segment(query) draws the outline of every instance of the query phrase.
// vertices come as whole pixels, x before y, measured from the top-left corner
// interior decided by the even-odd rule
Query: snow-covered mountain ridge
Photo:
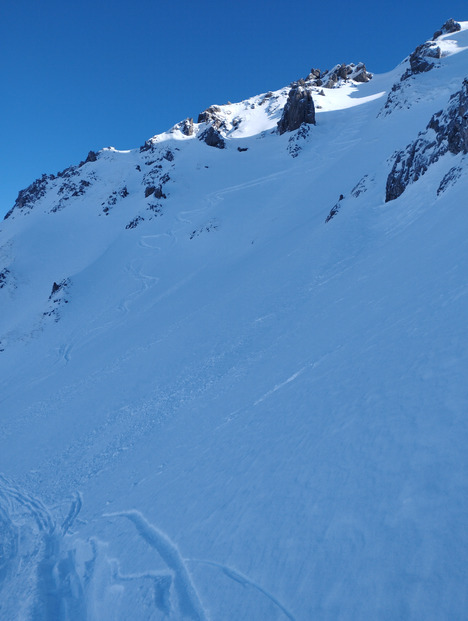
[[[467,218],[464,208],[468,186],[468,23],[450,20],[388,75],[372,75],[363,64],[340,64],[325,73],[313,68],[306,78],[239,103],[215,105],[129,152],[106,148],[56,175],[45,175],[22,192],[0,227],[0,609],[1,619],[212,619],[457,619],[465,616],[466,519],[467,305]]]

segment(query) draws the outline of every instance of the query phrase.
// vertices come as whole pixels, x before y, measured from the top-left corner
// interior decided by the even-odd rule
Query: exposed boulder
[[[162,185],[158,185],[157,187],[153,186],[147,186],[145,189],[145,198],[147,198],[152,195],[159,199],[163,198],[167,198],[162,189]]]
[[[278,124],[278,130],[280,134],[298,129],[303,123],[308,124],[315,124],[315,108],[311,90],[302,84],[298,83],[289,91],[288,99],[283,110],[282,116]]]
[[[366,71],[366,67],[364,63],[358,63],[353,72],[348,78],[360,83],[365,83],[369,81],[374,75]]]
[[[268,91],[263,97],[259,103],[260,106],[264,104],[270,99],[273,97],[273,93],[272,91]]]
[[[323,72],[319,69],[313,68],[312,67],[309,74],[306,78],[305,81],[309,84],[310,84],[314,86],[322,86],[323,82],[322,78],[325,72]]]
[[[160,185],[155,188],[154,193],[155,198],[160,199],[166,199],[167,197],[165,193],[164,193],[162,189],[162,185]]]
[[[450,98],[447,108],[433,115],[425,131],[420,133],[415,141],[393,156],[393,166],[386,183],[386,202],[396,199],[403,193],[408,185],[418,180],[427,170],[431,165],[448,152],[456,155],[460,153],[468,154],[468,79],[464,79],[461,89]]]
[[[433,36],[433,41],[444,34],[448,34],[460,31],[461,29],[461,23],[457,22],[452,18],[448,19],[443,25],[440,30],[436,31]]]
[[[201,133],[198,140],[203,141],[209,146],[214,147],[221,149],[225,149],[225,141],[221,135],[213,126],[209,126],[205,131]]]
[[[322,74],[321,69],[311,68],[310,72],[306,79],[307,81],[309,80],[320,79]]]

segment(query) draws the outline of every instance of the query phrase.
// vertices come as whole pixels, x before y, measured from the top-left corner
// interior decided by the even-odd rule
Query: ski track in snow
[[[126,518],[132,522],[143,539],[153,548],[157,551],[170,570],[174,573],[174,587],[177,594],[179,607],[181,614],[195,621],[208,621],[208,617],[201,603],[197,592],[185,563],[181,556],[177,547],[165,534],[156,527],[148,522],[141,513],[135,510],[106,514],[103,517],[122,517]]]
[[[212,566],[221,569],[224,574],[232,580],[239,583],[243,586],[251,586],[261,593],[280,609],[290,621],[295,621],[295,618],[276,597],[259,585],[240,572],[220,563],[208,560],[194,559],[186,559],[186,562]]]
[[[295,621],[295,617],[291,613],[275,596],[260,585],[240,572],[219,562],[197,559],[184,559],[180,553],[177,546],[167,535],[154,525],[149,523],[138,510],[124,511],[102,515],[109,518],[122,517],[132,522],[140,535],[150,546],[156,550],[166,565],[169,571],[152,571],[135,574],[122,574],[119,567],[115,571],[115,575],[122,580],[131,580],[143,578],[153,579],[163,593],[164,605],[160,607],[165,610],[168,615],[179,613],[195,621],[209,621],[209,614],[202,605],[187,565],[191,563],[215,567],[219,569],[229,578],[245,587],[250,586],[259,592],[274,604],[291,621]],[[173,579],[178,602],[178,607],[171,601],[170,592],[170,586]]]
[[[120,312],[127,313],[129,312],[130,305],[144,293],[159,282],[159,278],[156,276],[152,276],[145,273],[142,268],[140,259],[134,259],[126,268],[127,273],[142,285],[136,290],[128,294],[119,304],[117,308]],[[146,246],[144,247],[148,248],[151,246]]]
[[[85,336],[81,335],[75,339],[75,343],[70,343],[60,346],[58,353],[58,358],[66,364],[70,362],[72,350],[77,342],[81,344],[87,343],[99,334],[121,324],[137,299],[147,291],[157,285],[160,279],[156,276],[145,273],[140,264],[144,262],[144,258],[140,257],[132,260],[124,270],[134,279],[140,283],[140,287],[128,294],[118,303],[117,308],[120,317],[104,323],[88,331]],[[203,213],[215,207],[221,203],[226,195],[272,182],[286,176],[291,177],[291,170],[286,169],[209,193],[204,199],[205,206],[192,210],[183,210],[176,216],[176,220],[185,225],[194,223],[186,216]],[[165,233],[149,234],[142,235],[137,243],[139,247],[154,254],[162,251],[177,244],[179,234],[186,231],[186,227],[174,228]],[[191,274],[180,283],[172,287],[155,298],[155,303],[171,294],[186,282],[192,278],[194,274]],[[300,177],[303,171],[300,165],[294,174]],[[356,130],[347,129],[349,133],[354,135]],[[337,143],[341,144],[343,136]]]
[[[58,351],[58,359],[66,364],[70,362],[72,351],[77,342],[81,345],[88,343],[99,334],[122,323],[129,312],[132,305],[147,291],[157,285],[160,280],[158,276],[147,274],[142,266],[145,262],[145,257],[139,257],[132,260],[125,268],[125,272],[134,280],[140,284],[138,288],[125,296],[118,304],[116,308],[119,314],[117,318],[101,324],[92,329],[88,329],[85,335],[81,334],[75,338],[73,342],[68,343],[61,346]],[[176,239],[172,232],[166,233],[147,235],[142,235],[138,243],[139,247],[150,253],[146,261],[150,260],[152,256],[160,252],[166,247],[170,247],[176,243]],[[160,243],[164,240],[169,240],[169,242]],[[157,243],[152,243],[152,240],[157,240]]]
[[[272,389],[267,392],[261,397],[254,402],[254,406],[258,405],[277,391],[281,389],[299,377],[308,367],[307,366],[302,368],[298,371],[289,377],[284,381],[276,385]],[[313,364],[309,366],[314,366]]]

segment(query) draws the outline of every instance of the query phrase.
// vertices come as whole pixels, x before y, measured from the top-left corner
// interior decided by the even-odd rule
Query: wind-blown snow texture
[[[441,132],[430,149],[433,114],[450,126],[455,98],[467,76],[468,22],[462,22],[460,31],[439,35],[429,69],[407,59],[391,73],[362,82],[338,77],[322,91],[320,72],[292,86],[312,93],[316,121],[280,135],[277,129],[290,88],[210,109],[194,124],[190,119],[132,151],[103,150],[57,176],[45,176],[24,191],[0,229],[0,616],[2,620],[239,620],[464,619],[467,611],[467,463],[468,169],[465,151],[445,149]],[[428,157],[417,175],[407,154],[421,132]],[[401,172],[396,196],[386,195],[391,172]]]

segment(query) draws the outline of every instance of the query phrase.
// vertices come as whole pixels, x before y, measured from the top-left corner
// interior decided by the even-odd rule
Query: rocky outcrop
[[[16,209],[20,210],[33,208],[35,203],[46,194],[49,181],[55,177],[44,174],[40,178],[36,179],[30,186],[20,191],[14,205],[5,216],[4,219],[8,219]]]
[[[431,119],[425,131],[419,134],[416,140],[405,149],[396,153],[393,157],[393,166],[386,183],[386,202],[396,199],[403,193],[408,185],[418,180],[427,170],[434,163],[448,152],[455,154],[468,154],[468,79],[464,79],[461,90],[451,96],[447,108],[436,113]]]
[[[348,79],[350,79],[360,83],[365,83],[371,80],[374,74],[368,72],[364,63],[358,63],[355,69]]]
[[[166,194],[164,194],[161,184],[156,187],[154,186],[147,186],[145,189],[145,198],[149,198],[148,197],[153,195],[158,199],[165,198],[163,199],[167,198]]]
[[[461,29],[461,23],[457,22],[452,18],[448,19],[443,25],[440,30],[436,31],[433,36],[433,41],[444,34],[448,34],[460,31]]]
[[[291,89],[288,95],[288,99],[283,110],[282,116],[278,124],[278,130],[280,134],[298,129],[303,123],[308,124],[315,124],[315,108],[311,90],[306,87],[303,80],[297,83]]]
[[[322,86],[323,82],[322,77],[327,72],[323,72],[319,69],[313,68],[311,68],[309,75],[306,77],[305,81],[309,84],[315,86]]]
[[[154,141],[151,139],[147,140],[146,140],[144,144],[139,148],[139,152],[141,153],[149,151],[152,151],[154,148]]]
[[[0,289],[1,289],[6,286],[10,272],[7,268],[3,268],[5,269],[0,270]]]
[[[191,117],[186,119],[181,123],[181,131],[184,135],[189,136],[193,135],[194,131],[193,117],[192,119]]]
[[[263,97],[259,103],[260,106],[265,104],[270,99],[273,97],[273,93],[272,91],[268,91]]]
[[[60,307],[69,303],[68,296],[71,283],[70,279],[66,278],[58,283],[54,281],[52,287],[48,300],[48,304],[46,310],[42,313],[44,317],[53,317],[56,322],[60,320]]]
[[[333,88],[337,85],[340,80],[346,80],[348,75],[348,69],[350,74],[352,69],[345,64],[337,65],[329,72],[326,72],[327,79],[324,85],[326,89],[327,88]]]
[[[438,45],[432,42],[426,42],[426,43],[419,45],[412,53],[409,57],[409,62],[410,66],[402,76],[400,80],[403,81],[414,75],[424,73],[434,68],[435,64],[434,60],[440,59],[442,54],[441,49]]]
[[[462,175],[463,171],[463,168],[459,166],[455,166],[450,169],[444,176],[441,181],[437,190],[437,197],[441,194],[450,186],[455,184]]]
[[[127,230],[136,228],[140,222],[144,221],[144,219],[142,216],[138,215],[127,224],[125,228]]]
[[[426,72],[432,68],[435,64],[430,59],[441,59],[441,50],[439,46],[428,42],[417,47],[410,56],[409,59],[411,70],[413,74]]]
[[[337,203],[333,206],[325,220],[325,223],[327,223],[335,217],[339,211],[341,207],[341,202],[344,198],[344,194],[341,194],[339,198]]]
[[[224,119],[220,116],[221,108],[215,105],[212,105],[203,112],[199,114],[197,123],[205,123],[210,124],[213,128],[217,130],[225,128],[225,124]]]
[[[179,130],[183,135],[188,136],[192,136],[194,133],[194,127],[193,118],[186,118],[186,119],[179,123],[174,126],[172,131],[175,130]]]
[[[329,71],[325,71],[321,76],[321,83],[323,80],[324,87],[329,89],[334,88],[342,81],[352,80],[358,82],[367,82],[372,78],[372,74],[367,72],[366,68],[364,63],[359,63],[356,65],[353,63],[347,64],[343,63],[337,65]]]
[[[213,126],[209,126],[206,130],[201,133],[198,140],[205,142],[209,146],[221,149],[225,149],[225,142],[223,138],[219,132]]]
[[[83,161],[82,160],[78,166],[78,168],[79,168],[86,164],[86,163],[95,162],[97,161],[98,155],[97,153],[91,150],[91,151],[88,152],[87,158]]]
[[[209,146],[221,149],[225,149],[225,141],[220,131],[227,130],[226,121],[220,116],[221,109],[219,106],[213,105],[198,115],[198,123],[205,123],[209,126],[198,136],[199,140],[204,142]]]
[[[386,102],[379,115],[387,115],[398,109],[411,108],[411,80],[408,79],[419,74],[425,73],[434,68],[437,64],[437,60],[441,58],[442,54],[441,49],[436,43],[428,42],[417,47],[408,58],[409,66],[397,82],[394,83],[387,97]]]

